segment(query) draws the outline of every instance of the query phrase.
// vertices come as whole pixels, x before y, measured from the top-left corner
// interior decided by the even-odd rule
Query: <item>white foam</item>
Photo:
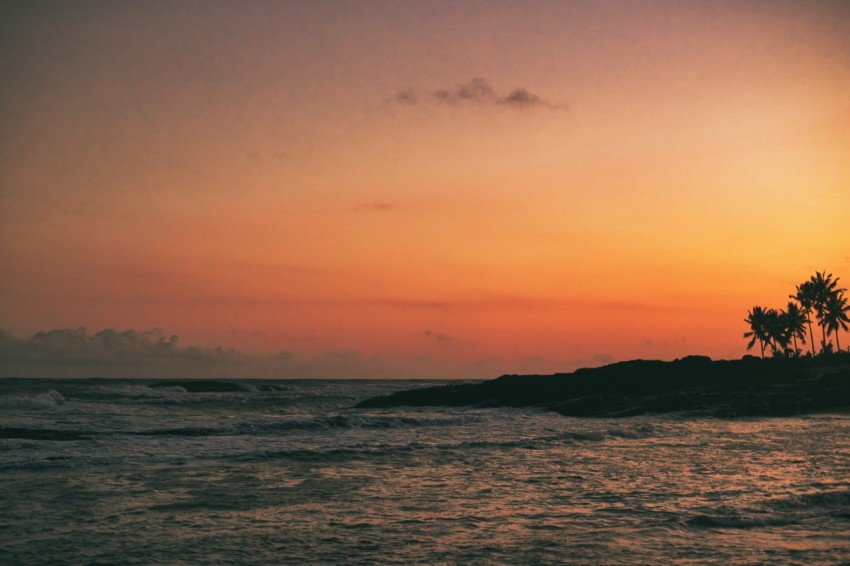
[[[50,410],[65,402],[65,398],[56,389],[52,389],[47,392],[32,396],[27,395],[21,396],[14,395],[8,396],[0,396],[0,408],[5,409],[39,409]]]

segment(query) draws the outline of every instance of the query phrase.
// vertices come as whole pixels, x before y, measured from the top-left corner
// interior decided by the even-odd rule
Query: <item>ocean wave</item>
[[[149,385],[150,388],[173,388],[178,387],[189,393],[237,393],[278,392],[286,389],[278,384],[264,383],[254,383],[239,381],[199,380],[190,380],[177,381],[173,380],[157,381]]]
[[[246,392],[250,390],[243,383],[213,380],[196,380],[174,381],[170,381],[153,382],[149,387],[153,389],[158,388],[168,388],[179,387],[186,391],[192,393],[215,393]]]
[[[463,415],[444,417],[389,415],[348,415],[339,414],[324,416],[307,416],[300,418],[290,418],[278,421],[244,422],[234,428],[233,432],[239,434],[267,434],[292,430],[321,430],[344,429],[384,430],[425,427],[446,427],[473,422],[478,422],[480,418],[473,416]]]
[[[643,425],[632,429],[618,428],[612,428],[607,430],[607,435],[612,437],[633,440],[648,438],[656,435],[656,431],[654,427],[647,425]]]
[[[63,395],[54,389],[49,390],[49,391],[35,395],[8,395],[0,396],[0,409],[6,410],[25,409],[29,410],[36,409],[48,410],[56,408],[59,405],[65,403],[66,399]]]
[[[768,501],[766,504],[769,508],[781,511],[788,511],[811,510],[819,509],[829,511],[838,511],[844,514],[850,515],[850,490],[836,490],[834,491],[828,491],[795,495],[785,498],[780,498]]]
[[[35,429],[16,427],[0,427],[0,438],[5,439],[39,440],[46,441],[71,441],[88,439],[91,433],[75,430],[53,429]]]
[[[198,426],[155,428],[136,430],[81,430],[11,427],[0,427],[0,439],[21,439],[37,441],[63,441],[88,440],[97,437],[119,436],[152,437],[202,437],[225,436],[253,436],[280,435],[290,431],[355,430],[388,430],[418,427],[446,427],[467,423],[476,418],[467,416],[442,417],[385,416],[341,415],[308,416],[268,421],[245,421],[223,426]]]
[[[152,387],[144,384],[134,384],[120,385],[110,384],[99,388],[98,392],[107,397],[140,397],[161,396],[165,394],[184,394],[188,391],[183,387],[177,384],[163,384]]]
[[[423,448],[413,444],[395,446],[349,447],[330,448],[322,450],[313,448],[308,449],[266,450],[234,455],[228,459],[239,462],[272,461],[280,460],[306,462],[331,462],[335,463],[354,460],[374,460],[380,457],[385,457],[399,453],[408,453]]]
[[[600,442],[611,439],[637,440],[651,437],[655,434],[652,428],[648,427],[640,427],[635,429],[615,428],[611,428],[602,430],[580,431],[572,431],[561,433],[552,438],[561,441],[586,442]]]
[[[335,415],[327,417],[321,417],[314,419],[319,427],[324,428],[367,429],[392,429],[418,427],[452,426],[480,421],[479,417],[466,415],[432,417],[428,416],[372,415]]]
[[[690,528],[697,529],[750,529],[764,527],[789,525],[795,522],[792,518],[779,516],[762,516],[743,514],[736,512],[731,512],[726,514],[712,515],[706,515],[700,514],[686,520],[685,525]]]
[[[605,440],[608,436],[605,432],[597,431],[588,431],[586,432],[576,431],[558,434],[555,438],[560,441],[595,442],[600,442]]]
[[[79,464],[78,458],[71,456],[58,455],[43,457],[31,460],[13,461],[4,461],[0,460],[0,472],[8,471],[27,472],[50,470],[59,468],[64,469],[76,468]]]
[[[228,434],[227,429],[221,429],[205,427],[183,427],[179,428],[157,429],[138,431],[128,431],[116,433],[117,434],[125,434],[135,436],[171,436],[194,437],[212,436],[219,435]]]
[[[443,462],[466,459],[471,452],[482,452],[491,451],[498,453],[520,449],[535,449],[534,441],[529,440],[471,441],[436,443],[427,442],[385,443],[368,443],[326,448],[313,447],[304,449],[264,450],[233,455],[231,459],[243,461],[289,460],[340,464],[345,462],[392,460],[396,458],[407,458],[409,454],[429,455],[428,458],[438,458]]]
[[[327,448],[313,447],[306,449],[263,450],[231,455],[231,459],[242,462],[247,461],[288,460],[304,462],[340,463],[350,461],[371,461],[389,458],[411,453],[427,453],[438,454],[443,458],[448,458],[452,453],[462,458],[471,451],[489,451],[502,452],[520,449],[532,450],[540,448],[541,444],[537,439],[513,439],[511,440],[475,440],[435,443],[426,442],[386,443],[373,443]]]
[[[741,529],[792,525],[825,517],[850,518],[850,491],[838,490],[796,495],[767,500],[758,508],[749,510],[719,509],[714,513],[696,515],[686,520],[685,525],[690,528]]]

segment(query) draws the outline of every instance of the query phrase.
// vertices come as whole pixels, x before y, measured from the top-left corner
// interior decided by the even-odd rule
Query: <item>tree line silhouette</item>
[[[839,278],[826,273],[817,272],[810,279],[796,286],[796,292],[789,296],[789,301],[785,310],[753,306],[745,320],[751,329],[743,335],[750,340],[746,349],[751,349],[758,341],[763,359],[765,352],[765,347],[769,348],[773,356],[799,357],[804,354],[798,347],[798,341],[805,345],[808,331],[810,350],[806,355],[817,356],[812,325],[814,318],[821,331],[820,354],[824,355],[836,351],[840,352],[839,330],[848,331],[850,306],[845,295],[847,289],[838,287]],[[834,350],[831,338],[834,334],[835,344]]]

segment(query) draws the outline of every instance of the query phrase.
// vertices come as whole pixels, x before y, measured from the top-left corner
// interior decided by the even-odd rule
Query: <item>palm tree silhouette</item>
[[[813,300],[813,306],[822,331],[822,353],[827,352],[827,339],[825,315],[827,302],[829,301],[831,296],[845,290],[846,289],[835,289],[840,278],[832,279],[832,274],[818,272],[809,279],[812,286]]]
[[[789,302],[786,310],[784,314],[784,320],[787,331],[793,340],[794,348],[794,357],[800,356],[800,351],[797,346],[797,337],[805,344],[805,325],[808,319],[800,306],[793,302]]]
[[[843,292],[837,292],[829,296],[824,307],[824,321],[829,333],[834,333],[836,342],[836,351],[840,353],[839,328],[847,332],[850,321],[848,317],[848,311],[850,311],[850,307]]]
[[[754,345],[757,340],[761,350],[761,357],[764,358],[764,351],[765,343],[768,339],[767,329],[766,325],[767,321],[766,310],[760,306],[754,306],[748,313],[747,318],[743,321],[748,324],[751,330],[743,334],[745,338],[752,338],[747,346],[747,350],[751,349]]]
[[[786,314],[783,310],[770,309],[765,312],[765,328],[771,350],[774,357],[788,353],[788,346],[791,338],[786,323]]]
[[[835,334],[835,350],[841,352],[839,331],[847,331],[850,326],[850,307],[846,293],[847,289],[838,287],[839,279],[830,273],[818,271],[806,281],[796,286],[796,293],[788,297],[794,300],[787,302],[787,310],[768,309],[760,306],[755,306],[747,312],[746,322],[751,329],[743,335],[750,340],[746,349],[751,349],[758,340],[762,358],[764,358],[765,347],[769,347],[774,357],[782,355],[798,357],[802,353],[798,346],[798,338],[805,345],[807,326],[810,340],[812,357],[817,355],[812,326],[813,318],[817,321],[822,333],[820,356],[833,352],[831,336]]]
[[[814,304],[816,297],[811,281],[806,281],[796,286],[796,293],[788,297],[795,300],[799,303],[801,311],[805,317],[805,322],[809,328],[811,355],[815,356],[815,342],[813,336],[811,316],[814,311]]]

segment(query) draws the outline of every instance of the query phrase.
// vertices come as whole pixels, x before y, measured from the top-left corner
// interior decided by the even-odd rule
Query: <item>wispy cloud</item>
[[[399,91],[395,94],[394,101],[400,104],[416,104],[419,98],[415,90],[409,89]]]
[[[426,339],[441,343],[453,343],[457,341],[455,339],[447,335],[429,330],[425,330],[422,334]]]
[[[393,98],[394,103],[405,105],[413,105],[423,102],[433,102],[450,106],[479,105],[503,106],[518,109],[540,108],[560,111],[567,110],[567,105],[562,103],[554,103],[524,88],[516,88],[505,94],[499,94],[486,79],[478,77],[449,88],[442,88],[422,94],[412,89],[406,89],[396,92]]]
[[[453,306],[451,303],[438,301],[400,299],[382,299],[368,299],[361,302],[375,306],[392,308],[413,309],[447,309]]]
[[[653,305],[641,303],[637,303],[613,301],[609,301],[605,302],[598,302],[594,304],[595,307],[604,310],[627,312],[668,312],[676,309],[672,307],[664,305]]]
[[[394,203],[384,202],[377,202],[368,202],[362,203],[356,206],[354,210],[358,212],[365,211],[384,212],[392,210],[398,207]]]
[[[592,358],[592,362],[600,364],[608,364],[614,361],[614,359],[611,355],[604,353],[596,353]]]

